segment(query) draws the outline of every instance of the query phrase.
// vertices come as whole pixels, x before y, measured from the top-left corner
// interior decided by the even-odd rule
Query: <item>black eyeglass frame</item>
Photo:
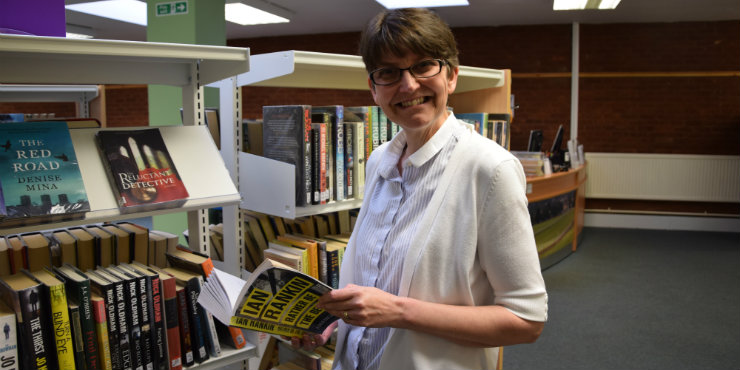
[[[440,74],[444,66],[449,65],[449,62],[443,59],[432,58],[420,61],[406,68],[386,67],[378,68],[368,73],[368,77],[374,85],[383,86],[387,86],[392,85],[396,83],[402,79],[402,75],[403,71],[408,71],[410,75],[417,79],[422,78],[422,79],[434,77]],[[429,61],[433,61],[437,62],[439,66],[439,70],[432,75],[428,76],[419,76],[415,75],[412,69],[417,66],[421,64]],[[373,76],[377,72],[382,70],[398,70],[398,79],[392,82],[388,83],[378,83]]]

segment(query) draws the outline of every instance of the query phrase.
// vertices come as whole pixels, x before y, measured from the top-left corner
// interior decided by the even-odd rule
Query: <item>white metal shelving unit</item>
[[[249,71],[249,50],[244,48],[105,40],[79,40],[62,38],[9,35],[0,35],[0,83],[5,86],[39,84],[50,86],[57,86],[57,90],[76,90],[62,85],[132,84],[160,84],[180,87],[183,91],[183,125],[161,127],[164,139],[190,194],[188,200],[183,207],[135,213],[122,213],[118,208],[94,142],[95,129],[72,129],[72,136],[92,210],[81,220],[3,228],[0,224],[0,234],[14,233],[175,212],[188,211],[191,249],[209,253],[207,208],[222,206],[237,207],[241,197],[225,164],[234,162],[233,158],[222,158],[204,125],[203,86]],[[215,369],[241,362],[255,355],[255,345],[250,344],[239,350],[227,350],[220,356],[198,365],[197,369]],[[18,99],[21,94],[35,94],[30,87],[10,87],[0,91],[0,100]],[[229,155],[236,158],[236,150]]]
[[[360,56],[299,51],[284,51],[250,56],[250,71],[237,75],[231,82],[223,81],[212,86],[225,87],[221,89],[222,99],[227,90],[244,86],[255,86],[344,89],[353,90],[368,90],[367,75],[363,61]],[[349,200],[316,206],[296,207],[294,200],[294,173],[291,165],[245,153],[239,152],[238,164],[231,165],[232,175],[238,174],[238,186],[242,195],[242,208],[283,217],[292,218],[347,209],[359,208],[362,200]],[[504,71],[500,70],[472,67],[460,66],[456,93],[466,92],[498,87],[504,84]],[[241,113],[236,109],[224,109],[222,100],[221,122],[234,122],[236,129],[227,131],[241,132]],[[227,100],[229,108],[234,105]]]
[[[77,117],[88,118],[90,113],[89,103],[99,95],[98,87],[94,85],[29,85],[7,84],[0,84],[0,101],[11,102],[72,102],[76,103]]]

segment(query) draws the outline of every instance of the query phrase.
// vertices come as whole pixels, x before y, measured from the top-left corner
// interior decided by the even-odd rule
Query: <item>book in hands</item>
[[[201,305],[220,321],[229,325],[268,333],[289,336],[302,336],[304,332],[323,333],[329,325],[338,319],[324,310],[316,307],[319,297],[333,288],[314,278],[275,261],[266,258],[250,275],[246,281],[217,269],[207,278],[198,301]]]

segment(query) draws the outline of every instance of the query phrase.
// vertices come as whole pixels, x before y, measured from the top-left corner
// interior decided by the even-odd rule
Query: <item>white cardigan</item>
[[[501,305],[520,317],[531,321],[547,321],[547,296],[541,272],[525,194],[526,181],[520,162],[502,147],[468,129],[457,143],[435,193],[420,222],[414,242],[409,248],[404,264],[398,295],[438,303],[469,306],[488,305]],[[432,335],[404,329],[392,329],[381,359],[380,369],[480,369],[495,368],[499,348],[482,348],[462,346]],[[352,282],[356,244],[353,235],[348,244],[341,267],[340,288]],[[371,194],[378,177],[377,164],[386,152],[387,144],[375,150],[367,163],[366,194]],[[351,365],[343,363],[347,326],[340,320],[335,368],[349,369]],[[364,217],[363,206],[356,222],[362,222]],[[468,125],[455,120],[454,124]]]

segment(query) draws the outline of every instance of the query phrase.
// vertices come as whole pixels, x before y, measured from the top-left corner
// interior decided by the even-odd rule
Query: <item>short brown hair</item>
[[[446,60],[451,68],[455,68],[459,65],[458,52],[454,36],[450,28],[437,14],[430,10],[422,8],[408,8],[404,9],[385,10],[374,17],[367,25],[362,33],[359,44],[359,53],[362,57],[368,72],[377,69],[382,58],[389,53],[402,58],[408,51],[421,56],[427,56]]]

